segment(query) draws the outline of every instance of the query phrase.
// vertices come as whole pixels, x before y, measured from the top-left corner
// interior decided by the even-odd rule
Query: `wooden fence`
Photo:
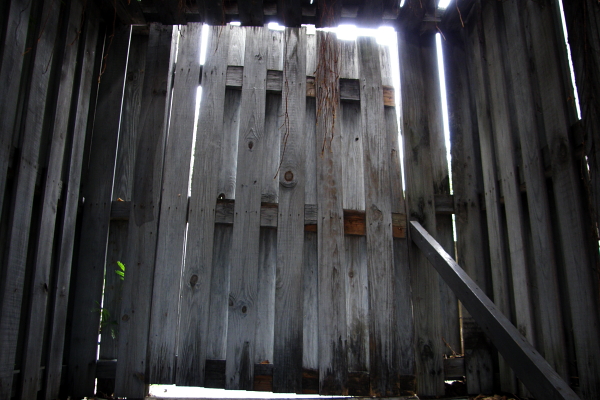
[[[341,42],[331,33],[307,34],[306,28],[204,27],[199,22],[176,27],[153,23],[144,28],[103,22],[92,1],[2,2],[5,17],[0,22],[0,190],[0,301],[0,398],[56,398],[59,394],[81,397],[101,392],[140,399],[151,383],[293,392],[387,397],[413,393],[428,396],[444,395],[444,379],[465,377],[469,394],[501,390],[528,395],[478,326],[410,239],[406,220],[418,220],[487,293],[497,306],[583,399],[600,398],[599,291],[594,147],[594,98],[581,85],[583,122],[576,117],[557,3],[459,0],[439,23],[411,24],[406,15],[425,13],[420,0],[408,0],[398,19],[401,124],[406,182],[404,193],[390,51],[369,38]],[[442,29],[451,134],[452,180],[446,158],[435,40],[436,28]],[[587,30],[573,38],[576,69],[589,70],[582,43],[593,43]],[[566,7],[570,32],[578,32],[579,8]],[[200,43],[206,34],[206,62],[200,66]],[[597,85],[593,74],[577,75],[578,81]],[[125,264],[124,280],[117,273],[117,260]],[[196,116],[196,93],[202,86],[201,103]]]

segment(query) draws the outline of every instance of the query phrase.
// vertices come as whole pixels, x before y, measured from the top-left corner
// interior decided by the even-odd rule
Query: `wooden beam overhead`
[[[263,26],[264,22],[263,0],[238,0],[238,8],[240,20],[242,26]]]

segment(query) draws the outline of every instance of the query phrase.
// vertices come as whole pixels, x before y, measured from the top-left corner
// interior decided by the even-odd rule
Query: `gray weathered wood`
[[[280,142],[286,139],[280,132],[285,120],[285,110],[281,98],[285,98],[285,94],[281,95],[270,93],[266,95],[265,116],[265,130],[264,134],[265,148],[269,150],[264,154],[264,159],[260,171],[263,178],[262,186],[261,201],[271,203],[277,203],[279,195],[279,170],[281,159],[280,154],[274,150],[280,148]]]
[[[277,230],[270,228],[265,228],[261,227],[259,241],[258,276],[257,275],[258,284],[256,298],[257,317],[256,321],[255,340],[255,364],[269,365],[273,363],[274,351],[275,309],[276,276],[277,260]]]
[[[90,104],[90,95],[95,92],[92,88],[94,81],[94,73],[99,71],[97,56],[99,29],[99,22],[92,13],[87,19],[87,25],[85,31],[85,46],[83,50],[80,74],[77,78],[78,89],[76,103],[72,142],[69,157],[68,175],[65,180],[66,188],[64,213],[61,221],[62,229],[60,240],[60,252],[58,256],[58,269],[53,290],[55,294],[51,306],[53,313],[51,321],[48,341],[49,345],[46,366],[46,381],[44,399],[49,400],[58,397],[62,374],[63,356],[65,341],[68,299],[69,297],[76,222],[79,203],[80,183],[86,133],[92,129],[87,129]]]
[[[218,194],[219,198],[230,199],[235,199],[235,188],[237,164],[237,156],[239,121],[240,111],[241,91],[231,89],[227,89],[225,96],[223,123],[223,136],[221,148],[222,154],[221,158],[222,166],[219,170],[219,175]]]
[[[568,378],[566,346],[563,330],[557,267],[553,236],[551,214],[538,126],[534,117],[536,110],[532,89],[531,75],[527,73],[529,66],[524,32],[520,23],[520,3],[514,0],[510,0],[501,5],[505,24],[504,30],[507,42],[504,60],[511,60],[504,65],[509,71],[513,90],[511,103],[515,106],[511,109],[511,115],[516,115],[523,163],[522,169],[527,189],[527,199],[530,223],[533,254],[532,277],[534,278],[536,314],[540,321],[537,336],[537,349],[564,380]]]
[[[66,44],[57,45],[57,51],[64,49],[62,61],[56,108],[53,116],[48,116],[54,119],[52,138],[42,203],[41,217],[34,263],[34,268],[27,321],[28,325],[23,352],[23,364],[21,368],[21,398],[33,398],[37,395],[40,376],[40,371],[45,324],[48,298],[51,284],[50,278],[52,259],[52,252],[55,239],[54,235],[57,221],[57,215],[58,203],[62,193],[62,173],[66,143],[69,139],[68,126],[70,118],[71,102],[75,73],[80,25],[83,11],[83,7],[80,1],[73,1],[69,10],[66,34]]]
[[[427,232],[417,221],[411,221],[411,237],[445,281],[449,284],[457,296],[478,322],[504,356],[519,377],[536,398],[551,399],[578,399],[578,397],[519,331],[497,308],[476,284]]]
[[[469,73],[471,80],[471,89],[475,94],[478,134],[479,132],[482,171],[490,258],[491,274],[494,301],[499,310],[510,319],[511,316],[508,287],[508,271],[503,229],[501,224],[500,215],[499,191],[496,179],[497,175],[492,144],[489,102],[486,86],[484,66],[485,61],[482,47],[486,44],[480,42],[479,27],[469,27],[467,52]],[[514,377],[504,359],[499,358],[501,388],[506,391],[515,392],[516,384]]]
[[[179,348],[177,364],[176,384],[189,386],[194,385],[203,386],[208,328],[205,323],[209,320],[209,303],[211,283],[213,249],[215,206],[218,193],[218,176],[213,169],[221,166],[221,144],[223,132],[223,112],[225,97],[226,64],[231,27],[212,27],[207,42],[207,58],[203,68],[202,98],[198,122],[198,127],[196,140],[191,194],[188,217],[188,229],[184,269],[181,278],[181,301],[179,327]]]
[[[25,273],[32,220],[35,185],[39,167],[39,157],[44,120],[54,116],[45,116],[45,110],[48,98],[48,89],[52,72],[52,63],[61,5],[45,2],[42,13],[47,17],[44,34],[37,40],[28,103],[24,109],[25,121],[21,138],[20,158],[15,167],[15,178],[14,198],[9,219],[8,232],[8,242],[3,270],[4,278],[0,284],[1,303],[0,320],[0,393],[0,398],[10,398],[11,394],[14,368],[25,280]],[[2,131],[2,137],[10,147],[8,136]],[[12,119],[12,110],[8,109],[9,115],[4,116]],[[3,175],[2,182],[5,178],[5,171],[0,171]],[[17,71],[11,70],[18,77]],[[9,60],[7,68],[11,69]],[[14,75],[9,79],[17,79]],[[15,101],[11,97],[7,101]],[[14,58],[12,62],[19,63]],[[6,129],[11,128],[11,123]],[[4,148],[4,143],[0,145]]]
[[[4,41],[2,45],[4,49],[0,63],[0,85],[4,94],[0,100],[0,193],[5,193],[7,173],[12,146],[12,139],[16,122],[19,91],[24,54],[29,24],[27,23],[31,9],[31,2],[26,0],[7,2],[8,10],[7,14],[6,33],[3,37]],[[2,215],[4,196],[0,196],[0,215]]]
[[[265,139],[266,65],[267,53],[266,28],[247,28],[244,73],[242,92],[241,107],[236,187],[236,200],[231,257],[231,269],[227,349],[226,388],[233,389],[253,389],[253,369],[255,361],[255,333],[257,317],[258,262],[260,227],[260,209],[262,182],[262,163],[267,151]]]
[[[167,27],[154,23],[150,27],[139,127],[144,134],[137,137],[131,212],[127,241],[128,252],[123,262],[126,268],[123,289],[122,309],[120,313],[117,375],[115,385],[115,395],[131,397],[141,397],[145,395],[148,378],[147,351],[151,301],[156,258],[157,235],[163,168],[164,153],[167,131],[170,100],[171,100],[172,66],[176,44],[173,33],[173,27]]]
[[[476,137],[477,125],[472,94],[469,89],[469,70],[464,68],[465,52],[465,37],[464,33],[449,35],[444,43],[444,60],[446,76],[452,163],[452,176],[457,242],[457,259],[464,267],[469,276],[489,295],[490,290],[489,273],[486,267],[490,261],[486,251],[487,245],[484,234],[485,217],[482,212],[479,197],[483,190],[479,153],[479,144]],[[467,310],[462,305],[462,331],[464,347],[464,356],[467,393],[493,393],[493,368],[491,350],[487,339]]]
[[[347,352],[346,291],[345,284],[346,268],[344,251],[343,200],[341,128],[340,119],[339,75],[338,64],[340,50],[339,43],[333,33],[317,32],[318,63],[316,74],[316,104],[317,108],[316,125],[318,232],[318,258],[319,344],[318,348],[319,360],[319,393],[324,394],[342,394],[346,392],[347,370]]]
[[[435,62],[435,36],[431,35],[421,37],[407,32],[399,32],[398,37],[401,75],[403,136],[406,159],[406,178],[407,214],[423,223],[430,230],[435,230],[436,220],[434,208],[432,167],[430,141],[431,132],[426,112],[428,102],[438,100],[430,98],[425,80],[431,79],[429,74],[424,74],[423,70],[435,70],[434,66],[428,66],[424,64]],[[444,391],[442,355],[444,350],[441,329],[439,286],[437,278],[425,259],[412,246],[409,250],[415,326],[415,348],[418,394],[433,396],[443,395]]]
[[[303,287],[304,265],[304,212],[306,176],[306,141],[305,130],[306,98],[306,28],[286,28],[284,36],[284,89],[281,99],[281,110],[283,114],[283,125],[279,130],[281,134],[279,176],[279,208],[277,238],[277,267],[275,295],[275,327],[273,391],[301,392],[303,341]]]
[[[580,166],[576,165],[573,158],[573,150],[568,133],[571,121],[569,117],[571,107],[559,63],[561,55],[564,56],[564,48],[560,48],[557,43],[551,9],[527,4],[523,9],[522,22],[526,30],[531,32],[528,42],[528,48],[537,73],[537,85],[539,89],[539,105],[543,119],[545,139],[549,149],[554,200],[558,211],[559,238],[565,271],[564,277],[568,294],[580,387],[582,398],[589,399],[598,398],[600,394],[600,359],[595,355],[600,354],[600,346],[597,339],[600,335],[600,325],[598,313],[598,298],[597,280],[592,273],[595,265],[587,249],[597,247],[596,238],[589,236],[589,223],[584,216],[584,205],[587,200],[581,200],[582,191]],[[555,45],[548,46],[549,41]]]
[[[396,326],[394,307],[394,280],[390,279],[394,274],[392,225],[391,216],[391,200],[390,169],[391,163],[384,111],[382,82],[379,50],[375,38],[361,37],[357,41],[359,66],[361,75],[361,108],[363,127],[364,151],[364,169],[365,201],[367,236],[367,266],[369,282],[369,357],[370,369],[371,395],[383,397],[396,395],[398,373],[394,364],[394,333]]]
[[[169,384],[174,382],[177,338],[176,329],[178,318],[180,280],[184,253],[184,245],[186,230],[191,152],[193,143],[194,122],[198,78],[200,71],[199,59],[202,24],[190,23],[180,29],[171,107],[171,120],[165,152],[162,193],[160,201],[160,216],[156,249],[156,267],[154,273],[154,287],[152,293],[152,302],[148,350],[149,382]]]

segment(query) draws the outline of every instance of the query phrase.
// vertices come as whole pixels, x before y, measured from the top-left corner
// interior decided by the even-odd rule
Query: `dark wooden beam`
[[[406,0],[404,5],[400,10],[397,22],[398,29],[400,29],[408,32],[420,30],[423,30],[423,21],[434,20],[437,14],[437,1],[433,0]]]
[[[280,24],[290,27],[299,27],[302,22],[302,2],[298,0],[278,0],[277,7],[277,14]]]
[[[199,0],[199,8],[200,14],[204,13],[204,22],[210,25],[221,25],[225,24],[225,11],[223,3],[223,0]]]
[[[471,14],[475,0],[452,0],[441,17],[441,21],[439,24],[440,29],[444,34],[464,28]]]
[[[339,23],[342,13],[342,1],[338,0],[317,0],[316,27],[331,27],[339,25]]]
[[[575,400],[579,398],[529,342],[522,336],[518,330],[496,307],[483,291],[451,257],[447,254],[439,243],[416,221],[410,221],[410,231],[412,240],[420,249],[481,327],[491,340],[518,377],[536,398],[552,400],[565,399]]]
[[[145,24],[146,20],[139,2],[138,1],[118,0],[103,0],[103,8],[108,9],[112,9],[113,13],[117,12],[116,13],[117,16],[123,24]]]
[[[262,26],[264,22],[263,0],[238,0],[238,8],[240,20],[242,26]]]

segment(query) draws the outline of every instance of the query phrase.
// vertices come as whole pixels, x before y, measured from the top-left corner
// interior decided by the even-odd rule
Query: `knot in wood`
[[[198,280],[198,276],[196,275],[192,275],[190,279],[190,284],[192,287],[193,288],[196,284]]]

